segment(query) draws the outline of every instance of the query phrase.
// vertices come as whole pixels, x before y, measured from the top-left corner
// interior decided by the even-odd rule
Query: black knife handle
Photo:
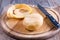
[[[48,13],[45,9],[45,8],[40,5],[38,4],[40,3],[34,2],[36,3],[38,8],[47,16],[54,25],[58,28],[60,28],[60,24]]]
[[[60,24],[50,15],[47,15],[47,16],[51,21],[57,28],[60,28]]]

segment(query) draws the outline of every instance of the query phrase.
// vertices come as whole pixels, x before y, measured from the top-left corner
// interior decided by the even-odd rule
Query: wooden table
[[[35,0],[37,1],[44,7],[50,7],[54,9],[58,12],[59,12],[60,15],[60,0]],[[0,40],[16,40],[18,39],[14,39],[10,37],[6,34],[4,32],[1,27],[1,24],[0,26]],[[8,4],[9,4],[11,0],[0,0],[0,9]],[[60,40],[60,31],[59,33],[54,36],[54,37],[47,39],[45,40]],[[33,2],[33,0],[27,0],[25,1],[23,0],[24,2],[28,1]],[[18,0],[19,1],[23,2],[22,1],[22,0]],[[0,10],[0,14],[1,14],[1,10]],[[17,0],[15,1],[17,2]],[[14,1],[13,2],[14,4]]]

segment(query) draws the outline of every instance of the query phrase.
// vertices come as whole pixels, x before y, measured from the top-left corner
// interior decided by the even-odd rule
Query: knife
[[[58,28],[60,28],[60,24],[51,16],[53,15],[51,15],[46,11],[44,7],[42,7],[39,3],[35,2],[36,3],[38,8],[45,14],[54,25]]]

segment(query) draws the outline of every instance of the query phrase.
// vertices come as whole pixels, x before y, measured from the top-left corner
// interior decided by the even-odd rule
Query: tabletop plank
[[[43,7],[53,7],[51,8],[55,7],[54,8],[58,13],[59,11],[59,15],[60,13],[60,0],[34,0],[40,3]],[[3,30],[1,27],[1,23],[0,26],[0,40],[17,40],[17,39],[12,38],[7,35]],[[60,40],[60,31],[59,33],[54,36],[55,37],[53,37],[45,40]],[[10,3],[11,0],[3,0],[2,2],[2,6],[1,4],[1,0],[0,1],[0,5],[3,7]],[[15,1],[18,2],[22,2],[22,0],[17,0],[19,1]],[[32,4],[32,0],[29,1],[29,0],[24,1],[26,2],[27,1],[31,2]],[[57,7],[58,5],[59,7]],[[14,4],[14,1],[13,2]],[[27,2],[27,3],[28,3],[29,2]]]

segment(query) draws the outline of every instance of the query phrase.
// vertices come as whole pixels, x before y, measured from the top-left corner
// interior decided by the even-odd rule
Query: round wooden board
[[[56,30],[54,29],[48,32],[42,34],[39,34],[39,35],[24,35],[24,34],[21,34],[10,29],[8,26],[6,26],[5,22],[4,22],[5,20],[4,20],[4,14],[5,12],[4,11],[1,18],[1,25],[2,25],[2,27],[4,30],[5,31],[11,35],[18,37],[19,39],[21,36],[22,38],[37,38],[40,37],[40,38],[47,38],[57,33],[57,32],[59,32],[59,29]],[[59,18],[59,13],[56,12],[55,10],[52,9],[48,9],[46,8],[47,11],[59,22],[60,22],[59,20],[60,20]],[[44,17],[47,17],[44,14],[42,14]],[[19,21],[19,20],[16,20]],[[13,28],[11,27],[11,28]],[[16,22],[16,21],[15,21]],[[22,29],[23,30],[23,29]],[[52,33],[53,33],[53,34]],[[52,35],[51,35],[52,34]],[[46,37],[45,37],[46,36]]]

